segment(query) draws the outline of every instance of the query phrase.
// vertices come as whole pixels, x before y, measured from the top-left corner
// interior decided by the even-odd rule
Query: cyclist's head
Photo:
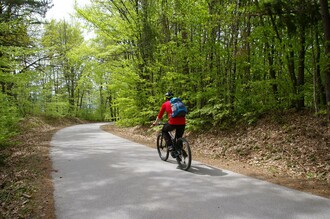
[[[165,94],[165,98],[168,100],[172,98],[174,97],[172,96],[174,96],[172,92],[168,92]]]

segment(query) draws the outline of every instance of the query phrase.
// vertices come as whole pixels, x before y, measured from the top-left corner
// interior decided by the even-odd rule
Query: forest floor
[[[301,113],[291,113],[282,113],[280,117],[268,116],[261,119],[252,126],[241,126],[235,129],[222,130],[212,130],[202,133],[186,131],[185,136],[191,145],[193,153],[193,159],[202,162],[211,166],[229,170],[256,178],[264,180],[302,191],[330,198],[330,126],[324,117],[316,117],[307,112]],[[55,215],[53,195],[52,172],[52,164],[49,154],[51,138],[57,130],[75,124],[86,123],[80,120],[64,119],[60,121],[47,118],[28,118],[21,123],[22,134],[13,139],[12,143],[6,147],[0,147],[0,218],[41,218],[54,219]],[[157,130],[146,126],[141,126],[129,128],[123,128],[112,125],[103,126],[103,129],[122,137],[154,148]]]

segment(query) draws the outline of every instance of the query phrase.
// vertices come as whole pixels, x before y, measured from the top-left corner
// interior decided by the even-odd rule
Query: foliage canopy
[[[283,1],[267,0],[254,1],[250,0],[226,0],[222,1],[208,0],[139,0],[135,1],[123,0],[104,1],[92,0],[90,4],[82,8],[76,7],[76,15],[80,22],[60,20],[53,20],[43,25],[35,26],[50,6],[51,1],[3,1],[0,5],[0,76],[2,107],[1,119],[12,123],[4,112],[12,112],[17,117],[32,114],[42,114],[60,116],[75,116],[92,120],[112,120],[124,125],[146,124],[155,118],[163,99],[164,92],[171,91],[181,97],[188,105],[189,128],[194,129],[217,126],[225,126],[242,119],[249,123],[255,122],[260,115],[274,110],[279,111],[294,108],[298,110],[305,108],[313,109],[317,113],[330,112],[327,107],[330,97],[329,55],[325,38],[326,27],[325,23],[326,11],[321,13],[324,1],[308,0]],[[94,33],[92,38],[87,39],[83,36],[86,31]]]

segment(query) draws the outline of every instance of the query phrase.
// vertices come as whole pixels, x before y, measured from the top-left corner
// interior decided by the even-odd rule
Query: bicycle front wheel
[[[157,149],[159,156],[161,159],[161,160],[165,161],[167,160],[169,156],[169,152],[164,136],[161,134],[160,133],[157,137]]]
[[[176,158],[180,168],[187,171],[190,168],[192,160],[191,150],[189,144],[187,140],[183,138],[179,138],[177,142],[179,147],[179,154]]]

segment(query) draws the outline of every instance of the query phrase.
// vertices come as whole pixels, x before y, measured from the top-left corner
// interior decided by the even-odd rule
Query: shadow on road
[[[212,176],[224,176],[228,174],[222,171],[223,170],[218,169],[202,164],[195,164],[197,165],[192,165],[188,172],[199,175]]]
[[[219,169],[203,164],[199,163],[195,163],[193,162],[190,168],[187,172],[192,173],[197,175],[210,176],[224,176],[228,174]],[[177,162],[176,160],[170,159],[165,162],[171,163],[177,165]],[[181,167],[177,166],[177,169],[181,169],[179,168]]]

